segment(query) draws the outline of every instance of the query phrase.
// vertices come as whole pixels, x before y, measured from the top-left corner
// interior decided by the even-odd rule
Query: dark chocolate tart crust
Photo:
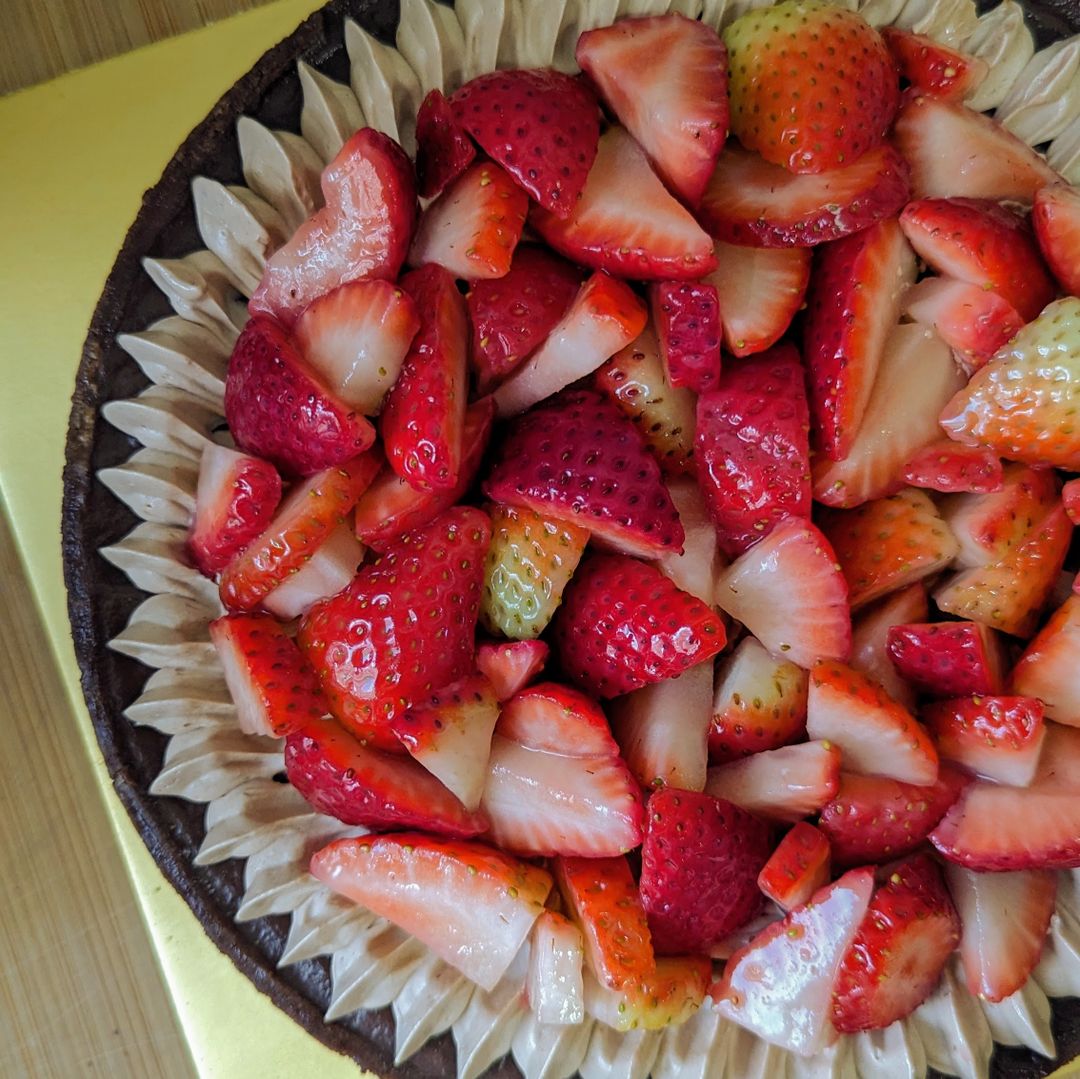
[[[86,702],[115,790],[164,875],[184,898],[212,940],[256,987],[317,1039],[384,1078],[423,1079],[455,1075],[454,1046],[449,1034],[432,1041],[399,1067],[394,1066],[393,1018],[390,1009],[356,1013],[330,1024],[322,1020],[330,998],[329,960],[311,959],[277,970],[288,930],[288,917],[267,917],[239,924],[234,920],[244,889],[242,861],[233,860],[211,867],[196,867],[193,861],[205,834],[205,806],[147,793],[161,767],[167,736],[129,722],[122,713],[140,694],[150,673],[147,667],[106,647],[147,596],[97,552],[118,541],[139,522],[95,477],[98,470],[123,463],[139,445],[101,419],[100,409],[108,401],[133,397],[150,383],[116,341],[117,334],[140,330],[172,310],[140,266],[143,256],[177,258],[203,246],[196,227],[189,183],[199,174],[227,183],[243,183],[235,129],[240,115],[252,116],[270,128],[298,131],[302,95],[295,63],[300,58],[337,81],[348,83],[348,62],[343,39],[343,19],[347,16],[391,44],[398,17],[397,0],[332,0],[265,55],[222,98],[176,152],[157,184],[148,192],[109,275],[89,329],[74,387],[63,478],[63,555],[72,633]],[[1025,7],[1040,46],[1080,30],[1080,0],[1026,0]],[[1080,999],[1053,1001],[1053,1028],[1061,1061],[1080,1055]],[[1028,1051],[998,1047],[991,1074],[1025,1079],[1048,1074],[1056,1064]],[[491,1077],[520,1075],[511,1058],[504,1058],[487,1073]]]

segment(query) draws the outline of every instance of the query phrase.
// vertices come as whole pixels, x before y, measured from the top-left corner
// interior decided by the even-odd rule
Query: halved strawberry
[[[416,138],[417,142],[416,165],[418,192],[422,198],[431,199],[436,197],[468,167],[475,158],[476,150],[472,140],[455,119],[451,106],[441,91],[436,88],[427,93],[418,111],[416,121]]]
[[[518,414],[595,370],[606,360],[635,339],[643,331],[647,318],[646,306],[625,283],[602,273],[594,273],[581,287],[562,318],[535,352],[515,369],[492,394],[498,414],[505,417]]]
[[[252,315],[271,314],[289,327],[314,299],[348,281],[366,278],[396,279],[408,250],[416,218],[417,204],[413,166],[400,146],[388,136],[366,126],[353,134],[322,173],[321,185],[325,206],[314,214],[268,259],[261,283],[249,302]]]
[[[721,575],[717,588],[717,605],[745,626],[774,655],[806,668],[819,658],[847,658],[851,645],[851,626],[847,585],[828,540],[811,522],[797,518],[788,518],[736,560]]]
[[[1046,262],[1064,291],[1080,297],[1080,192],[1072,185],[1059,182],[1042,187],[1035,193],[1032,214],[1032,220],[1039,247]]]
[[[385,395],[395,383],[414,337],[421,326],[421,318],[413,298],[403,289],[385,280],[363,280],[348,282],[315,299],[300,315],[294,330],[296,344],[304,359],[336,397],[347,405],[368,416],[379,413]]]
[[[917,855],[892,868],[886,881],[877,889],[842,962],[834,993],[832,1020],[837,1030],[846,1033],[882,1029],[909,1015],[935,988],[950,956],[960,942],[961,924],[936,863],[926,855]]]
[[[353,533],[351,524],[347,521],[340,525],[324,540],[298,569],[287,577],[262,599],[261,606],[282,621],[288,621],[306,614],[314,604],[339,592],[351,582],[364,558],[365,550]]]
[[[582,265],[639,280],[690,280],[699,278],[716,266],[711,241],[687,210],[674,199],[651,168],[643,150],[623,128],[612,125],[600,139],[597,155],[580,198],[566,218],[537,207],[530,214],[530,223],[551,247]]]
[[[508,272],[515,249],[520,239],[528,208],[528,198],[507,173],[489,160],[473,164],[450,184],[421,214],[409,256],[410,265],[420,267],[432,262],[446,269],[452,276],[469,280],[502,277]]]
[[[619,752],[603,711],[591,698],[576,690],[553,682],[546,682],[524,689],[503,703],[497,729],[499,735],[527,749],[570,756],[615,758]]]
[[[1047,718],[1073,726],[1080,726],[1080,680],[1076,677],[1080,669],[1080,596],[1069,596],[1032,640],[1015,666],[1010,679],[1012,691],[1040,699],[1044,703]]]
[[[1003,687],[1007,658],[1003,638],[985,625],[968,621],[896,624],[889,630],[887,648],[890,659],[901,676],[918,689],[936,697],[957,697],[973,694],[985,695],[1001,693]]]
[[[757,883],[761,892],[786,912],[807,902],[813,894],[830,881],[830,845],[825,835],[808,822],[800,821],[787,833],[772,853],[759,874]]]
[[[909,197],[908,167],[898,153],[888,144],[875,148],[848,164],[816,175],[796,175],[730,142],[720,157],[699,208],[699,219],[714,238],[728,243],[767,247],[812,246],[863,230],[879,220],[896,215]]]
[[[682,524],[685,537],[683,552],[666,552],[655,561],[658,568],[681,589],[700,599],[709,606],[714,605],[718,578],[725,564],[719,549],[716,531],[697,482],[689,476],[680,476],[669,480],[668,489]]]
[[[883,687],[888,695],[909,710],[914,710],[916,699],[915,689],[898,672],[891,659],[886,646],[890,631],[893,626],[924,620],[929,617],[929,611],[926,590],[922,582],[915,582],[862,609],[857,619],[853,622],[850,666]]]
[[[908,81],[914,92],[953,101],[960,102],[974,93],[989,72],[989,67],[983,58],[959,52],[924,35],[892,27],[884,27],[881,31],[882,38],[892,55],[902,77]]]
[[[205,576],[213,577],[262,532],[269,523],[281,499],[282,486],[280,476],[269,462],[214,443],[206,443],[200,462],[194,514],[187,545],[195,565]]]
[[[636,1030],[658,1031],[684,1024],[703,1004],[711,975],[711,962],[704,956],[657,957],[654,972],[632,983],[628,982],[619,990],[608,989],[586,971],[584,981],[586,1012],[599,1022],[621,1032]]]
[[[902,480],[909,485],[946,493],[970,492],[977,493],[995,493],[1003,488],[1003,470],[1000,458],[993,452],[983,447],[972,447],[959,444],[949,439],[941,439],[924,447],[909,459],[903,470]]]
[[[661,355],[672,386],[689,388],[699,393],[715,389],[720,375],[721,360],[720,355],[721,332],[717,290],[711,283],[699,282],[661,282],[651,286],[650,293],[653,322],[656,327]]]
[[[493,989],[519,951],[540,913],[552,886],[549,873],[478,843],[436,839],[417,833],[339,839],[321,850],[311,859],[311,873],[335,891],[395,923],[487,991]]]
[[[582,976],[584,956],[583,938],[579,929],[563,915],[552,910],[544,910],[534,925],[529,953],[529,968],[525,990],[530,1009],[539,1023],[560,1026],[581,1024],[585,1019],[583,981]]]
[[[598,88],[604,101],[644,149],[661,177],[680,199],[692,206],[698,203],[723,145],[728,131],[727,53],[717,33],[708,24],[673,13],[646,18],[624,19],[610,26],[589,30],[579,36],[576,47],[576,62]]]
[[[550,653],[548,645],[542,641],[513,641],[509,642],[486,642],[478,645],[476,655],[477,668],[491,683],[500,702],[506,701],[529,685],[544,668]]]

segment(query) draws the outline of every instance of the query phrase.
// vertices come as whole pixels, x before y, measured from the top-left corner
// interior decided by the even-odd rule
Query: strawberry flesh
[[[917,94],[923,94],[959,102],[974,93],[990,71],[986,61],[978,57],[963,54],[924,35],[892,27],[886,27],[881,30],[881,35],[894,59],[901,75]]]
[[[512,641],[508,642],[486,642],[478,645],[476,656],[477,669],[490,680],[500,702],[507,701],[529,685],[544,668],[550,653],[549,645],[542,641]]]
[[[1050,618],[1024,651],[1011,675],[1011,691],[1038,698],[1043,702],[1047,718],[1073,726],[1080,726],[1080,688],[1077,684],[1076,672],[1080,669],[1080,596],[1071,595]]]

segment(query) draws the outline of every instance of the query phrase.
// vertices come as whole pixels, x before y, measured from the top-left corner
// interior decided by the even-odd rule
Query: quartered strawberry
[[[413,166],[402,149],[392,138],[369,127],[356,131],[322,173],[321,186],[325,204],[294,233],[291,239],[268,259],[261,283],[249,302],[252,315],[270,314],[289,327],[313,300],[345,282],[365,278],[395,279],[408,251],[416,219],[417,205]]]
[[[336,529],[372,480],[378,467],[377,457],[367,454],[309,477],[297,485],[282,502],[266,529],[224,568],[218,582],[222,603],[230,610],[251,610],[279,585],[299,570]]]
[[[737,559],[719,578],[716,603],[729,615],[743,624],[774,655],[806,668],[820,658],[847,658],[851,645],[851,626],[847,585],[828,540],[811,522],[799,518],[789,518]]]
[[[1044,705],[1047,718],[1074,726],[1080,726],[1080,681],[1076,678],[1080,667],[1080,596],[1069,597],[1032,640],[1018,661],[1010,678],[1011,691],[1040,699]]]
[[[555,70],[494,71],[472,79],[454,93],[450,100],[456,120],[469,132],[487,154],[510,174],[518,185],[549,212],[565,218],[576,205],[597,152],[599,113],[593,94],[579,81]]]
[[[497,731],[499,735],[527,749],[574,757],[617,757],[619,752],[603,711],[593,699],[572,688],[552,682],[545,682],[524,689],[502,704]]]
[[[501,702],[508,700],[532,682],[545,666],[550,653],[549,645],[542,641],[513,641],[509,642],[487,642],[477,645],[476,664],[479,671],[486,676],[493,686],[497,699]]]
[[[416,129],[417,148],[416,163],[418,194],[425,199],[435,198],[469,166],[475,158],[476,150],[471,139],[455,118],[451,106],[441,91],[437,88],[431,90],[424,99],[417,114]]]
[[[642,148],[622,127],[612,126],[601,136],[596,158],[581,196],[567,218],[534,206],[529,222],[550,246],[582,265],[641,280],[694,280],[716,267],[711,241],[687,210],[669,193],[653,170]]]
[[[735,356],[744,356],[763,351],[778,341],[788,329],[796,312],[801,308],[809,281],[812,254],[808,248],[773,248],[733,245],[718,240],[713,244],[718,267],[705,277],[717,290],[725,348]]]
[[[804,356],[808,371],[808,390],[818,447],[831,460],[840,460],[850,453],[867,407],[888,338],[899,317],[901,298],[916,276],[915,257],[896,221],[890,218],[848,237],[821,246],[816,250],[803,332]]]
[[[204,449],[200,463],[194,515],[187,545],[192,558],[200,572],[209,577],[215,576],[268,525],[280,501],[282,488],[280,477],[270,462],[209,442]]]
[[[772,853],[759,874],[757,883],[762,893],[786,911],[805,903],[830,880],[830,845],[825,835],[808,822],[800,821],[787,833]]]
[[[567,676],[592,693],[606,699],[676,675],[718,653],[727,641],[722,621],[703,602],[676,587],[655,567],[621,555],[597,555],[583,562],[573,577],[554,622],[554,645]]]
[[[842,1033],[881,1029],[909,1015],[935,988],[950,956],[960,942],[961,924],[936,863],[926,855],[917,855],[892,868],[885,882],[879,886],[843,959],[834,992],[833,1024]]]
[[[713,945],[752,919],[763,902],[756,880],[770,854],[770,826],[733,804],[708,795],[669,787],[651,794],[646,809],[646,831],[642,846],[641,899],[648,918],[655,953],[662,956],[686,953],[707,953]]]
[[[1004,639],[985,625],[968,621],[896,624],[889,630],[887,647],[889,656],[900,676],[921,691],[938,698],[996,694],[1002,692],[1007,661]]]
[[[914,92],[953,101],[960,102],[974,93],[989,72],[989,67],[982,58],[961,53],[924,35],[892,27],[886,27],[881,30],[881,35],[892,56],[902,77],[907,80]]]
[[[580,930],[564,915],[552,910],[545,910],[538,918],[533,928],[529,953],[529,971],[526,979],[525,992],[529,1007],[539,1023],[560,1026],[570,1026],[583,1023],[585,1018],[583,980],[584,946]]]
[[[237,339],[230,359],[224,397],[225,417],[238,448],[270,461],[287,474],[308,475],[345,462],[370,448],[376,431],[364,416],[333,396],[305,365],[288,333],[273,319],[257,315],[251,318]]]
[[[714,238],[728,243],[768,247],[809,247],[857,232],[900,211],[909,197],[908,166],[890,144],[879,146],[854,161],[822,173],[798,175],[730,142],[725,148],[703,196],[698,212],[700,221]]]
[[[483,486],[484,494],[498,502],[520,506],[588,529],[596,539],[616,549],[643,557],[654,557],[666,551],[679,551],[683,546],[684,532],[655,460],[648,452],[633,424],[611,400],[589,390],[568,391],[515,419],[495,456],[493,467]]]
[[[615,24],[581,33],[576,46],[576,62],[598,88],[602,98],[648,155],[654,167],[670,189],[689,206],[697,205],[725,141],[728,128],[727,53],[717,33],[707,24],[675,13],[645,18],[623,19]]]
[[[926,620],[929,616],[928,602],[925,588],[922,582],[915,582],[862,609],[853,623],[850,666],[881,686],[895,701],[912,711],[916,702],[916,694],[913,686],[898,672],[888,652],[887,643],[892,627]]]
[[[805,731],[808,676],[806,671],[790,662],[771,656],[753,636],[747,634],[723,661],[718,671],[709,738],[709,757],[714,764],[737,759],[760,751],[774,749],[799,739]]]
[[[542,910],[553,881],[546,871],[508,856],[483,844],[433,838],[419,833],[337,839],[311,858],[311,874],[335,891],[393,922],[486,990],[492,990],[515,958]]]
[[[603,273],[594,273],[580,288],[561,319],[541,345],[502,382],[492,395],[499,416],[516,415],[596,370],[603,362],[634,340],[644,329],[647,318],[646,307],[626,283]]]
[[[466,360],[468,327],[464,301],[450,273],[436,265],[427,265],[402,277],[401,288],[410,295],[422,320],[405,360],[401,372],[386,398],[380,424],[386,458],[393,471],[419,490],[453,490],[458,484],[463,448],[463,429],[468,389]]]
[[[1080,297],[1080,192],[1070,184],[1059,182],[1042,187],[1035,193],[1032,214],[1032,221],[1040,250],[1047,264],[1064,291]]]
[[[346,521],[338,526],[314,551],[301,566],[264,597],[261,602],[263,608],[281,621],[290,621],[307,613],[314,604],[339,592],[351,582],[364,558],[365,549],[355,536],[350,522]]]
[[[714,603],[719,575],[726,564],[719,549],[716,531],[698,483],[690,476],[677,476],[668,481],[668,489],[679,516],[685,536],[682,553],[666,552],[656,560],[657,567],[681,589],[695,596],[711,607]]]
[[[319,678],[333,713],[358,737],[384,749],[401,750],[389,724],[396,715],[467,673],[472,663],[474,634],[483,577],[483,563],[491,533],[487,517],[476,509],[460,507],[444,513],[424,527],[398,538],[378,560],[364,567],[347,590],[313,608],[300,625],[299,642]]]
[[[717,289],[707,282],[660,282],[651,287],[650,293],[653,321],[657,331],[661,354],[671,384],[678,387],[687,387],[699,393],[715,389],[719,379],[721,362],[720,357],[721,332]]]
[[[300,315],[294,330],[295,341],[304,359],[337,399],[367,416],[380,412],[385,394],[395,383],[414,337],[421,326],[421,318],[413,299],[404,289],[384,280],[363,280],[348,282],[315,299]]]
[[[236,707],[239,727],[244,733],[276,737],[286,735],[304,723],[321,718],[326,712],[314,675],[305,665],[296,644],[272,616],[264,614],[226,615],[209,623],[209,634],[220,659],[229,691]]]
[[[602,985],[586,971],[584,980],[586,1012],[599,1022],[621,1032],[636,1030],[657,1031],[683,1024],[703,1005],[712,970],[710,961],[704,956],[657,957],[654,972],[614,990]]]
[[[948,439],[942,439],[926,446],[909,459],[903,470],[902,480],[909,485],[946,493],[970,492],[977,493],[994,493],[1003,488],[1003,471],[1000,457],[984,447],[965,446]]]

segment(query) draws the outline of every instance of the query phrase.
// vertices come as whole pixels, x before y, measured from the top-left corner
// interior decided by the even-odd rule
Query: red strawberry
[[[979,57],[963,54],[926,36],[893,27],[884,27],[880,33],[892,55],[902,77],[906,79],[916,94],[925,94],[951,101],[961,102],[972,94],[984,80],[989,71],[987,63]]]
[[[1010,679],[1012,691],[1041,699],[1045,707],[1045,714],[1049,719],[1075,726],[1080,725],[1080,688],[1076,675],[1080,668],[1080,596],[1070,596],[1032,640],[1016,665]]]
[[[757,885],[757,876],[765,864],[771,848],[769,826],[733,804],[711,796],[668,787],[651,795],[646,808],[646,831],[642,847],[640,890],[656,954],[707,953],[711,947],[750,920],[761,906],[762,897]]]
[[[719,388],[698,398],[696,449],[700,486],[716,526],[720,546],[730,555],[739,555],[788,517],[809,517],[811,504],[808,435],[809,420],[801,364],[794,346],[780,345],[764,354],[727,362]]]
[[[657,957],[654,973],[648,974],[618,990],[606,988],[586,971],[584,979],[585,1004],[588,1015],[608,1027],[621,1032],[637,1030],[659,1031],[686,1023],[702,1005],[708,988],[712,970],[710,960],[703,956]]]
[[[482,490],[493,500],[534,510],[543,517],[553,517],[589,529],[595,538],[619,550],[646,558],[683,548],[684,533],[656,463],[645,448],[631,421],[609,400],[589,390],[569,391],[514,420]]]
[[[687,387],[701,393],[715,389],[720,376],[720,319],[716,287],[705,282],[662,282],[653,286],[650,291],[653,320],[657,330],[661,354],[671,385],[679,387]]]
[[[235,343],[229,364],[224,400],[225,419],[239,448],[268,460],[287,473],[306,475],[341,464],[370,448],[376,433],[365,417],[334,397],[309,371],[285,330],[269,317],[252,316]]]
[[[900,675],[918,689],[936,697],[957,697],[972,694],[999,694],[1003,689],[1006,658],[1004,640],[992,630],[976,622],[958,621],[954,622],[896,624],[888,632],[888,654]]]
[[[892,869],[887,880],[876,890],[865,916],[844,957],[834,991],[833,1022],[837,1030],[846,1033],[883,1028],[909,1015],[934,990],[949,958],[960,941],[961,925],[937,866],[927,855],[916,855]]]
[[[728,128],[727,53],[717,33],[709,26],[676,13],[648,18],[623,19],[613,25],[584,32],[577,40],[576,62],[599,89],[600,94],[622,124],[643,147],[660,176],[680,199],[692,206],[698,203],[726,138]]]
[[[346,522],[339,525],[315,550],[298,569],[287,577],[261,600],[262,607],[281,621],[290,621],[307,613],[314,604],[339,592],[351,582],[364,558],[365,550],[353,533],[351,524]]]
[[[417,832],[385,836],[348,838],[335,841],[317,853],[311,860],[311,873],[335,891],[393,922],[486,990],[493,989],[520,950],[551,889],[551,876],[543,870],[505,855],[482,844],[432,838]]]
[[[585,1019],[582,971],[584,958],[583,938],[579,929],[563,915],[552,910],[544,910],[533,928],[525,993],[529,1008],[539,1023],[566,1026],[582,1024]]]
[[[578,80],[552,70],[495,71],[475,77],[454,93],[450,100],[456,118],[492,159],[500,164],[527,193],[549,212],[565,218],[576,205],[597,152],[600,114],[591,92]]]
[[[268,260],[261,283],[249,302],[252,314],[270,314],[289,327],[311,301],[345,282],[365,278],[396,279],[409,247],[416,218],[416,192],[412,164],[399,145],[391,138],[369,127],[356,131],[322,173],[321,185],[325,206],[309,218]]]
[[[763,894],[786,911],[804,904],[820,889],[830,882],[830,845],[825,835],[811,824],[802,821],[795,824],[776,847],[758,876],[758,885]]]
[[[1073,479],[1064,484],[1061,493],[1063,505],[1070,520],[1075,525],[1080,523],[1080,479]]]
[[[439,89],[432,89],[424,99],[417,114],[416,131],[417,146],[416,167],[419,196],[428,199],[435,198],[473,162],[476,152],[474,144],[455,118],[450,104]]]
[[[524,689],[503,703],[497,729],[499,735],[527,749],[571,756],[616,757],[619,751],[602,710],[591,698],[574,689],[550,681]]]
[[[909,459],[903,470],[903,482],[917,487],[948,493],[964,492],[989,493],[1000,491],[1003,486],[1003,471],[1000,458],[989,449],[961,445],[948,439],[943,439],[926,446]]]
[[[299,643],[319,677],[333,713],[358,737],[384,749],[401,749],[389,726],[396,715],[466,673],[472,664],[474,634],[482,585],[484,556],[490,539],[490,525],[484,513],[461,506],[446,512],[423,528],[400,537],[378,560],[364,567],[347,590],[313,608],[300,625]]]
[[[686,209],[677,202],[654,173],[643,150],[623,128],[612,125],[600,139],[597,156],[580,199],[566,218],[534,207],[529,221],[551,247],[581,264],[621,276],[644,280],[695,280],[716,267],[710,239]]]
[[[458,484],[463,448],[462,441],[467,392],[467,320],[465,304],[451,275],[436,265],[427,265],[404,276],[400,287],[412,297],[422,322],[398,377],[387,397],[380,424],[387,459],[393,471],[420,490],[453,490]]]
[[[432,263],[444,267],[452,276],[471,280],[502,277],[508,272],[515,248],[521,236],[528,207],[528,199],[507,173],[491,162],[481,161],[472,165],[448,186],[444,192],[422,212],[409,257],[410,264],[416,266]]]
[[[656,560],[657,567],[677,586],[710,606],[714,605],[718,578],[726,563],[720,554],[716,532],[698,484],[690,476],[678,476],[668,481],[668,489],[679,515],[685,535],[684,546],[682,553],[666,552]]]
[[[888,695],[909,710],[914,710],[916,695],[913,688],[898,672],[891,659],[887,649],[887,640],[892,626],[926,620],[929,616],[926,591],[922,582],[916,582],[863,609],[853,624],[850,666],[883,687]]]
[[[280,737],[306,722],[317,720],[326,713],[314,676],[304,664],[298,648],[279,623],[269,614],[250,615],[227,615],[210,622],[209,633],[223,667],[226,683],[237,710],[237,722],[244,733]]]
[[[623,555],[598,555],[583,562],[571,582],[554,622],[554,643],[564,670],[572,680],[599,697],[612,697],[676,675],[720,652],[726,640],[723,624],[708,606],[675,586],[654,567]]]
[[[219,588],[222,601],[229,610],[251,610],[279,585],[300,569],[341,523],[374,476],[378,466],[377,458],[369,454],[316,474],[298,484],[281,504],[267,528],[227,565],[220,576]]]
[[[1059,182],[1042,187],[1035,192],[1032,219],[1039,247],[1046,262],[1064,291],[1080,297],[1080,194],[1074,186]]]
[[[476,660],[477,668],[491,682],[499,702],[506,701],[525,688],[544,668],[550,652],[548,645],[542,641],[513,641],[509,642],[491,642],[480,644],[477,649]]]
[[[767,247],[809,247],[860,231],[880,220],[895,215],[909,198],[908,167],[891,145],[879,146],[849,164],[815,175],[795,175],[730,142],[721,156],[701,202],[698,218],[714,238],[728,243]]]
[[[864,416],[888,337],[899,317],[901,298],[916,276],[915,257],[895,220],[882,221],[856,234],[817,248],[804,325],[804,350],[808,373],[809,397],[820,449],[832,460],[841,460],[849,454]]]
[[[221,570],[269,524],[281,498],[281,478],[269,462],[208,442],[201,457],[194,516],[188,541],[188,549],[198,569],[206,576],[213,577]]]

